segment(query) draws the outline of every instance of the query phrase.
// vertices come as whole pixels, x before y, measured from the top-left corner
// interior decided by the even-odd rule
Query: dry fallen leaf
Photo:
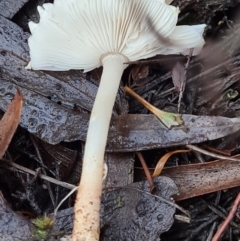
[[[9,106],[6,112],[3,117],[0,121],[0,158],[2,158],[5,153],[14,134],[18,126],[20,120],[21,114],[22,109],[23,99],[22,95],[19,89],[17,87],[17,92],[12,102]]]
[[[166,0],[166,2],[165,0],[166,4],[171,4],[173,0]]]
[[[239,186],[240,180],[240,162],[229,160],[216,160],[210,162],[182,165],[171,167],[166,167],[161,171],[161,176],[166,176],[172,179],[177,186],[179,190],[179,194],[173,197],[175,201],[179,201],[187,199],[194,197],[203,195]],[[142,168],[135,168],[135,176],[139,177],[136,181],[142,180],[146,179],[145,174]],[[235,158],[240,158],[240,155],[231,156]],[[153,172],[153,169],[150,169],[150,172]],[[165,154],[168,155],[169,153]]]
[[[135,65],[137,66],[133,67],[130,73],[130,75],[134,81],[142,79],[147,77],[149,73],[149,66],[147,65]]]
[[[191,151],[189,150],[174,150],[176,151],[169,152],[165,154],[165,155],[161,157],[156,166],[154,170],[154,173],[152,175],[153,178],[159,176],[161,174],[162,170],[163,169],[165,164],[172,155],[178,153],[185,153]]]
[[[177,90],[179,92],[181,88],[182,83],[186,81],[186,77],[185,72],[186,72],[185,68],[183,64],[179,62],[177,62],[173,68],[172,71],[172,79],[174,86]]]

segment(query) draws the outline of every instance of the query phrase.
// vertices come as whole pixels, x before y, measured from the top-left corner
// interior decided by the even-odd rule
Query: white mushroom
[[[99,240],[99,216],[102,188],[103,166],[104,154],[112,111],[122,74],[127,65],[123,63],[130,61],[134,61],[154,56],[158,54],[187,54],[190,48],[194,48],[193,54],[198,54],[204,43],[202,36],[205,25],[189,26],[176,26],[179,9],[166,4],[164,0],[55,0],[54,4],[46,4],[38,8],[41,20],[38,24],[30,22],[29,26],[32,34],[29,39],[30,54],[31,60],[27,67],[36,70],[50,70],[61,71],[73,69],[83,69],[89,71],[102,65],[103,71],[98,92],[91,114],[85,149],[82,174],[75,206],[75,215],[73,235],[73,240]],[[149,21],[154,26],[149,26]],[[153,30],[157,31],[158,36]]]

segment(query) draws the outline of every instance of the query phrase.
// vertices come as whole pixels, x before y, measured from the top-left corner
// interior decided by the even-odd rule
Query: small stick
[[[30,136],[31,140],[35,149],[35,151],[40,162],[43,167],[44,165],[41,154],[40,153],[37,143],[35,139],[31,134]],[[46,183],[48,190],[50,198],[55,209],[56,205],[56,204],[52,189],[49,182],[46,182]],[[44,167],[42,170],[43,170],[44,175],[46,175],[46,171]]]
[[[240,203],[240,192],[235,200],[232,208],[228,215],[224,221],[220,226],[216,233],[212,239],[212,241],[218,241],[220,238],[222,234],[223,234],[227,227],[234,217]]]
[[[10,167],[4,165],[3,168],[5,168],[11,171],[21,171],[27,173],[28,173],[35,176],[36,174],[36,172],[32,170],[17,164],[12,162],[6,162],[6,161],[2,159],[7,165],[10,165]],[[60,181],[48,176],[41,174],[39,174],[39,178],[40,178],[47,181],[63,187],[69,189],[73,189],[77,186],[64,182]]]
[[[124,87],[125,92],[133,97],[140,103],[144,106],[150,111],[154,114],[152,111],[152,108],[156,108],[140,96],[127,86]]]
[[[240,159],[230,157],[217,154],[213,153],[210,152],[196,146],[192,145],[186,145],[186,147],[192,150],[194,150],[203,154],[213,157],[217,159],[226,160],[236,161],[240,162]]]
[[[227,156],[231,156],[231,151],[229,152],[230,151],[220,150],[209,146],[205,146],[206,149],[212,152],[214,152],[218,154]]]
[[[77,185],[75,188],[74,188],[63,198],[55,209],[54,212],[54,216],[56,217],[58,210],[64,201],[69,197],[76,191],[77,191],[78,187]]]
[[[180,112],[181,102],[183,96],[184,90],[185,92],[186,82],[186,78],[187,70],[189,66],[190,61],[192,56],[193,50],[193,48],[191,48],[189,52],[189,54],[187,58],[187,61],[185,65],[184,78],[181,82],[180,87],[178,103],[178,113]]]
[[[140,161],[146,176],[148,183],[149,183],[150,191],[151,192],[153,191],[155,186],[154,185],[152,177],[149,170],[143,157],[141,153],[140,152],[136,152],[137,155]]]

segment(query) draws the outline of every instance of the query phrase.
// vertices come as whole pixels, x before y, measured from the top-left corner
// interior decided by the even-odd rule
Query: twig
[[[220,154],[220,155],[231,156],[230,152],[229,152],[222,150],[217,149],[209,146],[205,146],[203,147],[212,152],[214,152]]]
[[[211,241],[212,238],[217,227],[218,223],[218,222],[219,221],[215,220],[212,225],[208,233],[208,237],[207,237],[206,241]],[[222,192],[220,191],[218,191],[215,199],[214,205],[217,206],[218,206],[220,201],[221,195]]]
[[[147,180],[149,184],[150,190],[150,192],[152,192],[155,186],[154,185],[152,177],[149,170],[143,157],[141,153],[140,152],[136,152],[137,155],[140,161],[146,176]]]
[[[35,149],[37,156],[42,166],[43,165],[44,165],[39,149],[37,143],[35,139],[31,134],[30,136],[31,140]],[[56,204],[52,189],[49,182],[46,182],[47,187],[48,189],[49,195],[51,199],[54,209],[56,205]],[[44,175],[46,175],[46,171],[44,167],[42,170],[43,170]]]
[[[215,230],[217,226],[217,221],[215,221],[212,225],[208,233],[208,236],[206,241],[211,241],[211,239]]]
[[[221,211],[221,208],[218,204],[218,208],[217,208],[213,205],[203,200],[209,209],[217,215],[223,219],[225,219],[227,216],[227,212],[225,210],[223,211],[222,209]],[[230,225],[233,227],[239,230],[240,230],[239,226],[236,222],[232,221],[231,220]],[[225,211],[225,212],[224,214],[224,211]]]
[[[221,155],[217,155],[219,154],[212,153],[203,149],[193,145],[186,145],[186,147],[192,150],[194,150],[206,155],[216,158],[216,159],[227,160],[235,161],[240,162],[240,159],[232,158],[233,157],[228,157]]]
[[[205,228],[210,224],[215,221],[218,217],[219,216],[215,215],[213,216],[206,221],[204,222],[196,228],[193,231],[192,229],[192,233],[184,240],[187,241],[191,241],[196,239],[194,237],[200,234],[198,233]]]
[[[178,102],[178,113],[180,112],[181,102],[183,96],[184,90],[185,92],[186,82],[186,76],[190,61],[192,56],[193,50],[193,48],[191,48],[189,52],[189,54],[187,58],[187,61],[185,65],[184,77],[181,82],[180,85],[179,95]]]
[[[176,221],[177,220],[181,222],[188,223],[190,223],[191,219],[190,221],[190,218],[182,215],[177,215],[177,213],[174,217]]]
[[[77,191],[78,187],[77,185],[76,187],[71,190],[61,201],[55,209],[54,212],[54,216],[58,215],[57,214],[57,212],[60,207],[64,201],[76,191]]]
[[[36,174],[36,172],[32,170],[25,167],[24,167],[12,162],[7,162],[3,159],[0,159],[5,162],[4,163],[5,165],[2,167],[11,171],[16,172],[16,170],[19,171],[19,170],[23,172],[28,173],[35,176]],[[39,174],[39,178],[50,182],[63,187],[69,189],[73,189],[77,186],[64,182],[60,181],[50,177],[43,174]],[[6,163],[8,165],[9,165],[12,167],[6,166]],[[1,165],[1,161],[0,163]]]
[[[176,87],[173,87],[165,91],[163,91],[159,94],[157,99],[159,99],[159,98],[164,96],[164,95],[172,93],[174,91],[176,91]]]
[[[189,16],[189,12],[185,14],[178,19],[178,23],[185,19],[185,18]]]
[[[234,217],[240,203],[240,192],[235,200],[232,208],[228,215],[224,221],[220,226],[213,238],[212,241],[217,241],[219,240],[221,236],[224,232],[231,221]]]

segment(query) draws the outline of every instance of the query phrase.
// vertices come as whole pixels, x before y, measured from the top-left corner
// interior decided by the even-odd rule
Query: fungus
[[[149,58],[158,54],[187,54],[190,48],[194,48],[193,54],[198,54],[204,43],[202,36],[205,25],[187,26],[176,26],[179,9],[166,4],[164,0],[56,0],[53,4],[48,3],[38,8],[40,19],[39,23],[30,22],[29,27],[32,34],[29,39],[30,55],[31,60],[27,67],[29,69],[63,71],[74,69],[82,69],[86,72],[103,65],[103,70],[98,91],[91,114],[86,141],[82,173],[75,205],[75,213],[74,226],[72,240],[99,240],[99,215],[101,198],[104,155],[109,125],[113,107],[123,71],[127,67],[126,62]],[[149,19],[152,25],[149,27]]]

